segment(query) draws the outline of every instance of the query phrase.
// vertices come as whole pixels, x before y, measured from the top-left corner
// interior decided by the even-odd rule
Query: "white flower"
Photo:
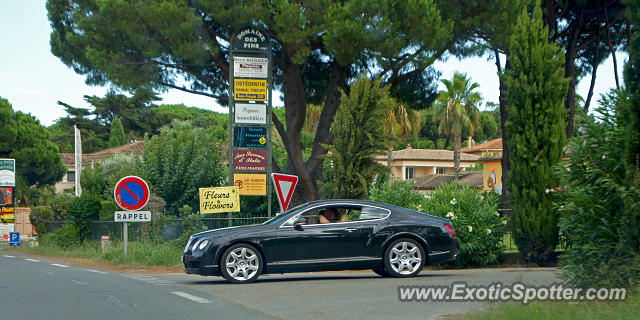
[[[491,229],[486,229],[486,231],[488,235],[491,234],[492,230],[491,232]]]
[[[502,222],[505,226],[507,224],[507,220],[505,219],[503,219]]]
[[[499,217],[500,216],[499,212],[495,212],[495,215]]]
[[[423,196],[427,199],[431,199],[431,197],[432,196],[428,195]]]
[[[455,205],[457,202],[455,198],[453,198],[450,202],[451,205]]]
[[[604,159],[605,161],[606,157],[604,154],[601,158],[602,158],[603,161]]]
[[[452,212],[448,212],[446,215],[447,218],[451,218],[454,217],[454,213]]]
[[[421,212],[422,212],[422,208],[423,209],[420,203],[417,207],[417,210]]]
[[[479,195],[480,200],[484,200],[484,197],[481,195]]]
[[[469,225],[468,227],[468,231],[471,232],[473,231],[473,227]]]

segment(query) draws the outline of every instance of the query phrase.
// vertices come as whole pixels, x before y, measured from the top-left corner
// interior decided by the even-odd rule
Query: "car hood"
[[[212,238],[225,237],[233,235],[236,235],[240,233],[244,234],[248,234],[257,231],[261,231],[265,230],[265,225],[259,224],[252,225],[229,227],[223,228],[210,230],[199,233],[193,235],[193,237],[204,238]]]

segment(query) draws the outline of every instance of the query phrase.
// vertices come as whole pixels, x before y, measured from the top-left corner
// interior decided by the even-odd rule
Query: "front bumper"
[[[182,258],[182,262],[184,266],[185,273],[190,274],[197,274],[205,276],[219,276],[220,272],[217,264],[207,264],[204,259],[194,257],[187,253],[183,253]]]

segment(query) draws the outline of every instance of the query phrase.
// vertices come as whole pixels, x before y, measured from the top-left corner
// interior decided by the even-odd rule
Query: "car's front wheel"
[[[394,277],[412,277],[419,273],[423,268],[425,261],[425,254],[421,245],[415,240],[407,238],[403,238],[394,241],[386,248],[384,256],[385,271],[390,275]]]
[[[381,268],[375,268],[371,270],[378,275],[382,276],[383,277],[389,277],[390,275],[384,268],[380,267]]]
[[[237,244],[228,248],[222,255],[220,266],[221,272],[224,278],[233,283],[249,283],[255,281],[261,273],[263,268],[263,261],[261,255],[253,246],[246,244]]]

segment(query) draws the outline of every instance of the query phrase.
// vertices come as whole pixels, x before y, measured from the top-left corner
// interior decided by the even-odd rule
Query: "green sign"
[[[0,186],[15,186],[15,159],[0,159]]]

